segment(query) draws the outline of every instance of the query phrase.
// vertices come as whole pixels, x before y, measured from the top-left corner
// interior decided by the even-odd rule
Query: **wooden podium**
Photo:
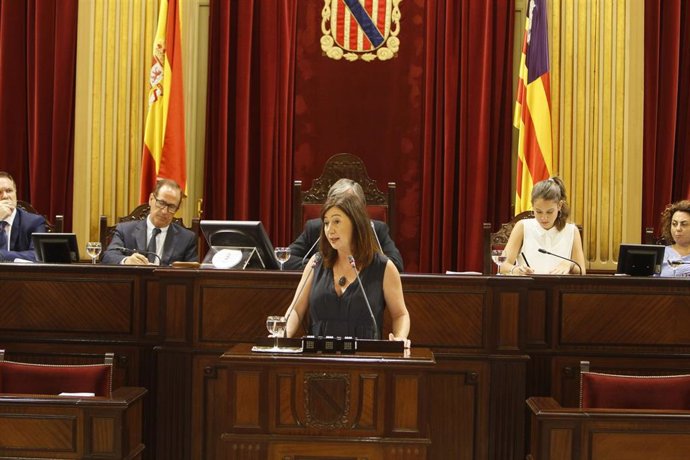
[[[204,402],[206,417],[205,459],[244,459],[260,460],[269,459],[294,460],[302,458],[314,458],[371,460],[398,459],[412,460],[425,459],[430,442],[427,415],[427,374],[436,364],[430,349],[418,348],[401,353],[315,354],[287,354],[253,353],[249,344],[239,344],[224,353],[207,382]]]

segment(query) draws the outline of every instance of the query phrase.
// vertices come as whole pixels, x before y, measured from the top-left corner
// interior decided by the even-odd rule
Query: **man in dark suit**
[[[16,259],[35,261],[36,259],[32,238],[33,233],[45,232],[45,220],[42,216],[30,213],[18,208],[17,209],[16,183],[10,174],[0,170],[0,261],[12,262]]]
[[[194,233],[176,223],[172,222],[175,214],[181,204],[182,192],[178,184],[171,180],[163,179],[158,181],[156,187],[149,197],[150,213],[145,220],[127,222],[118,224],[110,244],[104,253],[102,262],[108,264],[143,265],[154,264],[169,265],[177,261],[198,262],[197,249],[197,238]]]
[[[322,222],[320,218],[308,220],[305,224],[304,230],[300,236],[290,245],[290,258],[284,265],[285,269],[301,270],[309,259],[309,257],[318,251],[318,242],[322,232]],[[374,230],[376,238],[383,253],[391,260],[401,274],[404,268],[402,256],[390,236],[387,224],[381,221],[375,220],[371,220]],[[333,184],[329,190],[328,197],[343,193],[353,193],[365,202],[364,192],[358,183],[350,179],[340,179]]]

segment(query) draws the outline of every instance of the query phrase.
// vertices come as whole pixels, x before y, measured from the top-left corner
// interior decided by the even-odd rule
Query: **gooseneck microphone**
[[[294,310],[295,306],[301,295],[306,285],[309,278],[314,272],[315,268],[321,260],[321,253],[316,253],[309,272],[307,276],[297,292],[297,294],[288,308],[287,313],[285,316],[286,320],[286,328],[289,323],[289,319],[291,315]]]
[[[579,270],[579,274],[583,274],[582,268],[579,263],[574,260],[548,251],[542,248],[538,248],[538,252],[556,257],[570,262],[575,264],[578,268]]]
[[[382,253],[383,253],[383,248],[380,241],[378,236],[376,232],[375,225],[373,220],[370,220],[370,224],[374,234],[379,247]]]
[[[316,240],[306,253],[302,259],[301,263],[301,267],[303,267],[306,265],[306,261],[309,256],[319,242],[320,241],[320,237],[316,239]]]
[[[119,252],[124,255],[129,256],[135,254],[133,253],[138,253],[144,255],[152,255],[158,259],[159,265],[162,265],[161,257],[157,253],[149,251],[134,249],[132,249],[121,247],[108,248]]]
[[[365,291],[359,275],[354,257],[352,255],[348,256],[348,260],[354,271],[357,279],[367,307],[371,317],[374,328],[374,339],[379,339],[379,332],[377,322],[372,310],[368,297]]]

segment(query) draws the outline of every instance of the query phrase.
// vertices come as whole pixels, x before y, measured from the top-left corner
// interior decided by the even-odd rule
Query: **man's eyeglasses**
[[[159,199],[154,196],[155,204],[157,208],[162,210],[166,208],[167,212],[172,213],[172,214],[176,213],[180,206],[167,203],[164,201]]]

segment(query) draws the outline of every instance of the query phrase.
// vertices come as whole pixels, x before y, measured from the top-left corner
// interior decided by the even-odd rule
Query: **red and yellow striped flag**
[[[550,177],[552,169],[552,135],[551,128],[548,41],[545,0],[530,0],[525,29],[520,66],[514,122],[514,126],[519,129],[515,214],[531,209],[531,192],[534,184]]]
[[[184,111],[182,69],[181,16],[178,0],[161,0],[157,28],[153,48],[153,59],[150,74],[149,109],[146,119],[142,160],[142,170],[140,186],[140,202],[146,202],[158,179],[163,178],[175,180],[184,192],[186,185],[186,155],[184,125]]]

